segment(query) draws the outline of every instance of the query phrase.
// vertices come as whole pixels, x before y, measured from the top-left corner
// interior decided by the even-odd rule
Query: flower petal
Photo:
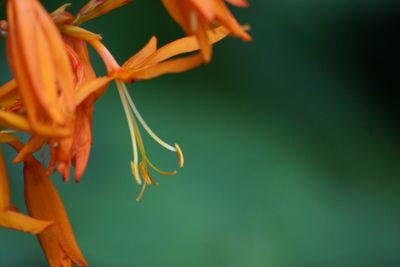
[[[125,62],[122,66],[122,68],[126,69],[133,68],[137,67],[140,64],[147,58],[153,54],[157,49],[157,38],[153,36],[145,46],[137,53]]]
[[[190,0],[190,1],[193,5],[197,7],[198,12],[200,12],[210,23],[215,17],[215,0]]]
[[[12,162],[14,163],[18,163],[24,160],[25,158],[33,153],[39,149],[45,142],[46,138],[44,138],[40,136],[35,135],[30,138],[30,139],[25,145],[19,152]]]
[[[0,122],[5,126],[13,128],[24,132],[31,133],[33,132],[33,128],[25,117],[18,115],[14,113],[0,110]],[[59,137],[63,137],[67,136],[71,134],[69,129],[65,128],[53,127],[43,124],[35,125],[36,132],[45,137],[53,137],[57,136]]]
[[[159,49],[150,57],[142,64],[148,65],[155,64],[180,54],[196,51],[200,48],[196,37],[194,36],[189,37],[185,37],[172,42],[164,46]],[[225,27],[221,26],[207,32],[210,43],[215,43],[226,37],[230,33]]]
[[[0,151],[0,211],[3,211],[9,208],[10,204],[10,196],[8,179],[6,167],[4,163],[4,160],[1,149]]]
[[[217,1],[216,3],[216,7],[217,19],[235,35],[241,38],[242,40],[247,41],[251,41],[252,39],[251,37],[246,31],[238,22],[229,10],[227,6],[221,1]]]
[[[78,111],[81,113],[77,119],[75,126],[76,127],[73,148],[75,159],[75,172],[74,174],[76,182],[79,182],[84,172],[89,159],[90,152],[92,141],[92,132],[91,123],[92,125],[91,110],[86,109]],[[94,104],[88,103],[86,105],[92,105]]]
[[[0,98],[1,98],[6,95],[10,93],[16,89],[17,89],[17,85],[15,80],[14,79],[1,86],[0,89]]]
[[[184,11],[185,11],[181,4],[180,0],[162,0],[162,2],[170,15],[181,27],[185,29],[185,31],[188,31],[190,27],[187,22],[188,20]]]
[[[0,227],[2,227],[10,229],[24,232],[33,234],[37,234],[41,232],[53,223],[50,221],[44,221],[35,219],[17,212],[11,211],[0,211]]]
[[[71,25],[65,25],[61,27],[61,30],[63,34],[77,39],[89,41],[95,39],[101,40],[102,39],[101,35],[97,34],[94,33],[80,27]]]
[[[121,73],[121,79],[127,82],[134,80],[146,80],[150,79],[155,78],[162,75],[172,73],[177,73],[184,72],[191,69],[196,67],[202,64],[203,60],[203,56],[199,54],[194,55],[183,58],[173,59],[157,64],[153,66],[135,71],[125,73]]]
[[[85,99],[93,93],[98,91],[102,89],[109,84],[109,82],[114,78],[110,77],[102,77],[95,79],[88,82],[84,84],[80,87],[77,89],[76,100],[76,104],[78,105],[82,103]]]
[[[34,1],[36,4],[36,9],[38,13],[38,18],[48,39],[49,44],[53,59],[57,81],[57,91],[59,91],[60,97],[59,103],[64,112],[73,112],[75,108],[74,95],[74,89],[72,68],[67,53],[62,37],[57,27],[53,22],[51,18],[38,1]]]

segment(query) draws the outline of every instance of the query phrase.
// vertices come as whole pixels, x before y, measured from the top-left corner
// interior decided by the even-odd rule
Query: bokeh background
[[[92,267],[176,267],[219,266],[223,267],[372,266],[400,266],[400,74],[400,44],[398,40],[400,25],[400,5],[398,0],[322,0],[252,0],[249,10],[232,9],[242,23],[251,23],[254,42],[245,43],[233,38],[216,45],[212,64],[181,75],[172,75],[130,85],[130,91],[142,114],[155,131],[166,140],[179,143],[185,152],[186,166],[174,177],[155,177],[160,186],[149,188],[140,203],[134,202],[139,190],[132,178],[130,169],[131,151],[129,131],[117,93],[112,86],[95,107],[93,150],[87,172],[80,184],[56,182],[63,198],[79,243]],[[87,24],[87,28],[102,34],[106,44],[121,62],[142,47],[151,35],[157,35],[161,45],[183,35],[166,13],[159,1],[137,1],[132,4]],[[46,262],[35,237],[0,229],[0,267],[46,266]],[[167,169],[176,164],[175,155],[164,151],[150,139],[146,139],[146,145],[152,159]],[[23,191],[21,166],[9,166],[14,202],[23,210]],[[1,83],[8,79],[5,54],[1,52]],[[53,10],[63,2],[58,1],[42,1],[49,10]],[[85,1],[73,1],[72,10],[77,10]],[[5,148],[6,158],[11,159],[14,154]],[[99,73],[104,72],[97,58]],[[0,14],[4,19],[4,2]],[[0,45],[4,52],[4,40]]]

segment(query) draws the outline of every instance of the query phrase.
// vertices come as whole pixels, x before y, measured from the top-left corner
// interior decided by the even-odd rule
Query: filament
[[[144,120],[143,118],[136,107],[133,101],[128,92],[126,87],[124,87],[125,94],[130,105],[137,118],[143,127],[154,140],[162,146],[167,149],[173,152],[177,152],[176,148],[172,146],[165,142],[155,134]]]
[[[131,137],[131,141],[133,149],[133,159],[134,157],[132,168],[133,173],[134,177],[138,184],[142,184],[142,182],[139,176],[138,171],[138,152],[136,140],[135,129],[135,122],[132,114],[130,110],[123,90],[125,86],[122,82],[118,81],[116,81],[116,83],[118,90],[123,106],[128,123],[129,128]]]

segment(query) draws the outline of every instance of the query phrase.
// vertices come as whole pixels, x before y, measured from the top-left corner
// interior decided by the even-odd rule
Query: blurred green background
[[[87,171],[80,184],[56,182],[63,198],[79,243],[91,267],[179,267],[216,266],[227,267],[400,266],[400,119],[400,54],[399,49],[400,9],[399,0],[322,1],[318,0],[253,0],[249,9],[232,9],[242,23],[251,23],[253,43],[245,43],[233,38],[216,45],[212,64],[181,75],[172,75],[130,85],[130,91],[141,113],[156,132],[167,141],[179,143],[184,150],[186,165],[175,177],[155,177],[160,186],[148,188],[141,203],[134,202],[140,188],[134,183],[129,165],[132,155],[128,128],[117,93],[112,86],[95,107],[93,149]],[[142,47],[151,35],[157,35],[161,45],[183,35],[166,13],[159,1],[137,0],[132,4],[87,24],[87,28],[102,34],[106,44],[121,62]],[[46,262],[35,237],[0,229],[0,267],[46,266]],[[164,151],[147,137],[146,146],[152,159],[166,169],[176,165],[175,155]],[[23,209],[23,191],[21,166],[9,166],[14,202]],[[58,1],[41,1],[52,11],[63,2]],[[7,73],[4,53],[1,53],[1,73]],[[72,10],[76,11],[85,1],[74,1]],[[14,154],[5,148],[7,158],[11,159]],[[1,7],[1,18],[4,18],[4,3]],[[10,77],[1,75],[1,83]],[[4,52],[4,41],[0,45]]]

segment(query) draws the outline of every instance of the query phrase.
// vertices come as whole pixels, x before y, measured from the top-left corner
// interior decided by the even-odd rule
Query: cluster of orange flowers
[[[25,201],[29,215],[24,214],[11,204],[8,178],[3,157],[0,150],[0,226],[37,235],[50,266],[88,266],[74,237],[65,209],[58,193],[50,178],[55,171],[60,172],[65,182],[69,180],[71,166],[74,166],[74,179],[79,182],[88,162],[92,140],[92,124],[93,106],[111,82],[115,82],[126,116],[131,135],[133,152],[131,166],[134,178],[142,187],[138,200],[142,195],[146,186],[157,184],[150,176],[149,170],[166,175],[174,175],[176,171],[168,172],[160,170],[147,157],[139,129],[139,125],[161,146],[177,154],[179,167],[183,166],[184,161],[180,146],[167,144],[155,134],[141,116],[128,92],[126,84],[154,78],[164,74],[183,72],[210,61],[212,54],[212,44],[230,35],[235,35],[246,41],[252,39],[231,14],[224,0],[161,0],[171,17],[186,31],[187,36],[158,48],[155,36],[138,52],[120,66],[101,41],[102,37],[83,28],[82,24],[131,2],[130,0],[90,0],[75,16],[67,11],[68,3],[49,14],[38,0],[7,0],[7,20],[0,21],[0,38],[5,40],[7,47],[7,56],[13,79],[0,87],[0,143],[11,146],[17,153],[12,163],[24,163]],[[106,76],[97,76],[88,53],[88,46],[93,48],[104,63],[107,72]],[[48,151],[48,161],[39,162],[35,157],[35,151]],[[248,5],[247,0],[225,0],[234,6],[243,7]],[[30,138],[25,144],[20,139],[27,134]]]

